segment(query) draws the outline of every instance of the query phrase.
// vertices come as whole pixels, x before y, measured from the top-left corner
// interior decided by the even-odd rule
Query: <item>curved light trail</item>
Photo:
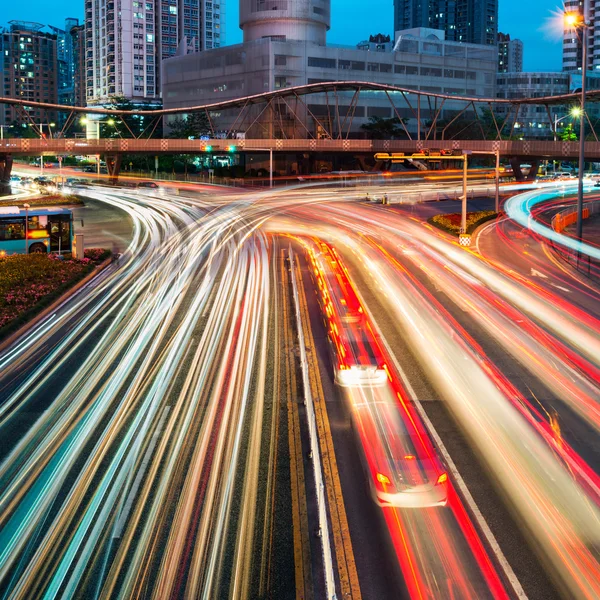
[[[328,277],[333,295],[369,290],[398,326],[384,330],[387,342],[399,334],[448,407],[570,598],[600,598],[600,482],[595,465],[588,464],[567,432],[560,431],[560,411],[566,408],[595,433],[600,429],[600,320],[547,289],[527,284],[510,268],[463,249],[418,221],[392,210],[346,201],[360,197],[360,190],[332,190],[324,185],[202,199],[103,190],[89,194],[126,212],[133,222],[133,240],[123,257],[0,356],[0,434],[6,442],[0,457],[0,596],[4,598],[112,598],[249,597],[255,566],[257,500],[266,443],[262,430],[267,411],[265,392],[269,379],[273,288],[272,251],[275,235],[290,235],[314,248],[325,241],[347,265]],[[510,596],[451,480],[446,505],[419,508],[383,507],[383,515],[412,598]],[[406,426],[431,451],[427,430],[421,423],[383,345],[363,339],[361,345],[381,358],[389,376],[385,389],[345,388],[346,402],[360,412],[388,419],[375,405],[396,406]],[[490,342],[552,392],[552,408],[531,398],[486,352]],[[506,205],[508,215],[533,228],[531,209],[551,194],[532,190]],[[364,303],[365,319],[376,329],[371,307]]]

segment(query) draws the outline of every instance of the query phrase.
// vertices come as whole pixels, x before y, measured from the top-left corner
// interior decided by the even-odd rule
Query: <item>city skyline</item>
[[[513,18],[519,5],[516,0],[500,0],[499,13],[499,31],[510,34],[513,39],[521,39],[524,44],[524,69],[528,71],[557,71],[562,69],[562,37],[549,31],[546,24],[552,13],[560,10],[561,4],[555,0],[549,5],[547,0],[532,0],[528,5],[530,11],[539,16],[537,20],[538,26],[533,28],[527,20]],[[352,19],[357,11],[348,9],[350,4],[355,4],[357,9],[361,6],[361,0],[332,0],[332,27],[328,34],[328,43],[353,45],[375,33],[392,34],[393,14],[393,0],[379,0],[375,3],[379,10],[371,10],[361,20]],[[64,13],[57,14],[56,8],[41,0],[31,0],[27,13],[36,15],[36,21],[54,25],[63,22],[65,17],[83,18],[83,0],[67,0],[62,5]],[[226,14],[227,46],[242,41],[242,33],[238,26],[239,7],[237,0],[228,0]],[[2,25],[6,25],[10,20],[28,20],[18,5],[4,7]]]

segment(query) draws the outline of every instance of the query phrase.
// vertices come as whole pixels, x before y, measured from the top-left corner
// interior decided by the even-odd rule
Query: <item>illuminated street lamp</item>
[[[91,135],[87,135],[88,139],[100,139],[100,125],[104,123],[110,126],[115,128],[120,137],[122,137],[120,131],[116,127],[116,122],[114,118],[110,118],[102,120],[98,119],[90,119],[86,117],[82,117],[79,121],[81,125],[87,126],[92,125],[97,126],[97,136]]]
[[[560,122],[568,118],[575,118],[580,117],[581,113],[581,108],[575,105],[568,114],[560,118],[555,113],[554,124],[553,137],[555,142],[557,141],[558,137],[557,129]],[[557,161],[553,160],[553,172],[556,173],[556,162]]]
[[[555,113],[554,126],[554,141],[557,141],[557,128],[559,123],[564,120],[568,118],[576,118],[581,116],[581,108],[575,105],[568,114],[560,118]]]
[[[583,14],[577,13],[566,13],[564,20],[567,28],[581,31],[582,59],[582,64],[581,68],[582,76],[581,94],[579,111],[580,125],[578,186],[577,209],[577,231],[576,236],[581,242],[583,235],[583,187],[585,139],[585,102],[586,84],[589,24],[586,19],[587,9],[584,1],[583,10]]]

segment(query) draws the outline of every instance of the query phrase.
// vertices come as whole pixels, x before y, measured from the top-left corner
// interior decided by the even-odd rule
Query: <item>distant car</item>
[[[86,166],[83,168],[83,172],[90,173],[96,173],[97,171],[97,167],[91,166]]]
[[[600,180],[597,180],[595,183],[594,187],[600,187]]]
[[[137,185],[138,188],[156,189],[160,188],[159,187],[156,183],[151,181],[146,181],[148,182],[139,182]]]
[[[18,183],[21,182],[21,177],[15,175],[11,175],[10,180],[10,182],[14,183]]]

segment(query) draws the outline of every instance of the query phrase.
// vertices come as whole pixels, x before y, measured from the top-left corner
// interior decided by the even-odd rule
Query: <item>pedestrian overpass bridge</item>
[[[552,110],[576,106],[581,101],[577,93],[539,98],[501,99],[440,94],[363,81],[337,81],[285,88],[275,91],[202,105],[153,110],[119,110],[112,107],[79,107],[33,102],[19,98],[0,98],[0,104],[9,105],[40,135],[38,139],[0,139],[0,181],[8,181],[13,157],[49,155],[103,155],[112,176],[118,175],[123,154],[196,154],[204,151],[245,153],[271,151],[276,154],[299,153],[309,156],[321,154],[352,153],[365,156],[380,153],[420,153],[424,150],[449,150],[499,155],[510,159],[514,166],[524,161],[535,165],[541,160],[573,160],[579,156],[579,142],[515,139],[519,129],[519,113],[524,104],[542,107],[553,126]],[[381,98],[387,98],[403,129],[402,139],[357,139],[353,129],[354,111],[364,93],[375,93]],[[172,139],[153,137],[164,117],[203,112],[209,127],[208,140]],[[119,137],[92,139],[70,137],[74,122],[81,115],[107,116],[120,120]],[[62,128],[46,136],[42,126],[31,118],[32,109],[42,114],[66,113]],[[468,135],[450,135],[452,124],[467,117],[477,122],[478,139],[468,139]],[[594,139],[586,143],[585,160],[600,160],[600,142],[589,117],[587,129]],[[314,94],[327,98],[327,115],[315,115],[308,100]],[[143,116],[148,126],[137,137],[127,123],[128,117]],[[231,119],[227,130],[218,129],[217,115],[229,110]],[[484,127],[478,115],[481,108],[488,109],[492,124]],[[585,94],[589,102],[600,102],[600,89]],[[416,128],[409,130],[399,110],[400,104]],[[440,115],[452,105],[451,117],[442,122]],[[282,110],[293,124],[283,127]],[[340,112],[341,93],[347,106]],[[269,126],[260,123],[269,114]],[[279,129],[272,125],[280,120],[282,124]]]

